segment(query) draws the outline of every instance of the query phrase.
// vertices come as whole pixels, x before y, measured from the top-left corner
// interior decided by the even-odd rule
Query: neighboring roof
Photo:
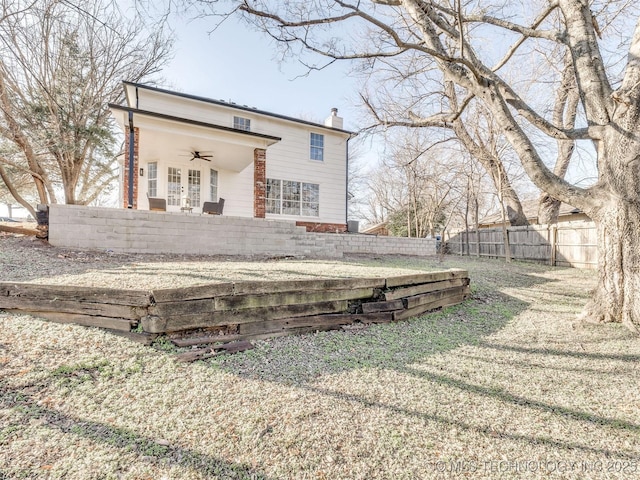
[[[360,233],[365,234],[378,234],[382,232],[388,232],[387,226],[389,222],[385,221],[380,223],[369,226],[366,228],[360,231]]]
[[[243,105],[239,105],[235,103],[222,101],[199,96],[172,91],[160,88],[128,81],[123,81],[123,84],[132,86],[138,88],[165,94],[216,105],[267,116],[279,119],[333,131],[355,136],[354,132],[346,130],[329,127],[325,125],[279,114],[274,113],[261,110]]]
[[[136,114],[150,117],[183,123],[198,126],[221,130],[238,134],[243,135],[261,138],[277,142],[281,141],[281,137],[278,137],[260,133],[236,129],[235,128],[193,120],[155,112],[151,111],[143,110],[116,104],[108,104],[109,108],[128,112],[132,112]]]
[[[531,223],[533,220],[537,221],[538,215],[539,200],[530,200],[521,202],[525,216]],[[563,202],[561,202],[558,216],[566,216],[584,213],[579,209]],[[499,212],[488,216],[479,221],[479,225],[485,225],[502,224],[502,213]]]

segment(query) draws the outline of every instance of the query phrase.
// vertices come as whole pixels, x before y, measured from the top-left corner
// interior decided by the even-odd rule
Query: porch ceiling
[[[160,114],[111,105],[112,111],[118,123],[126,133],[129,128],[129,111],[133,112],[134,126],[139,128],[139,160],[141,164],[158,160],[176,164],[194,163],[201,167],[211,166],[212,168],[240,172],[253,163],[255,148],[265,149],[280,140],[278,137],[237,130],[226,127],[183,119]],[[212,155],[209,161],[202,159],[191,160],[193,151],[197,151],[204,155]]]

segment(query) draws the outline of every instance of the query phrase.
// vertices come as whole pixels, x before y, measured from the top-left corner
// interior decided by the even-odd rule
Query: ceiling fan
[[[192,155],[192,156],[190,160],[191,161],[195,159],[200,159],[208,161],[211,161],[211,158],[213,158],[213,155],[205,154],[199,151],[193,151],[189,153]]]

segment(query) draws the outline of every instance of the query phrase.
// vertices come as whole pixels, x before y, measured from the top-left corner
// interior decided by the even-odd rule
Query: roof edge
[[[268,116],[279,119],[289,121],[327,130],[355,136],[357,133],[351,131],[329,127],[325,125],[271,112],[227,102],[217,100],[205,97],[173,91],[166,89],[124,80],[123,84],[145,89],[156,92],[212,104]]]
[[[282,140],[282,138],[266,134],[236,129],[231,127],[214,124],[160,113],[151,111],[143,110],[113,103],[109,103],[108,107],[112,109],[130,112],[151,117],[184,123],[191,125],[221,130],[233,133],[261,138],[278,142]]]

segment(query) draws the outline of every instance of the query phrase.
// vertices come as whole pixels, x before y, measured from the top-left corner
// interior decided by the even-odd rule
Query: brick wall
[[[266,150],[262,149],[254,149],[254,218],[265,218],[266,208]]]
[[[133,209],[137,209],[138,187],[139,150],[139,129],[134,126],[134,156],[133,179]],[[125,137],[125,149],[124,172],[123,195],[123,207],[128,209],[129,181],[129,152],[130,136],[127,130]]]
[[[106,250],[125,253],[169,253],[186,254],[300,256],[339,258],[348,253],[367,254],[393,254],[426,256],[435,254],[435,241],[428,239],[389,237],[379,237],[357,234],[335,234],[307,232],[305,227],[296,226],[294,221],[258,219],[251,218],[123,209],[115,209],[56,204],[50,206],[49,241],[52,245],[69,248]]]

